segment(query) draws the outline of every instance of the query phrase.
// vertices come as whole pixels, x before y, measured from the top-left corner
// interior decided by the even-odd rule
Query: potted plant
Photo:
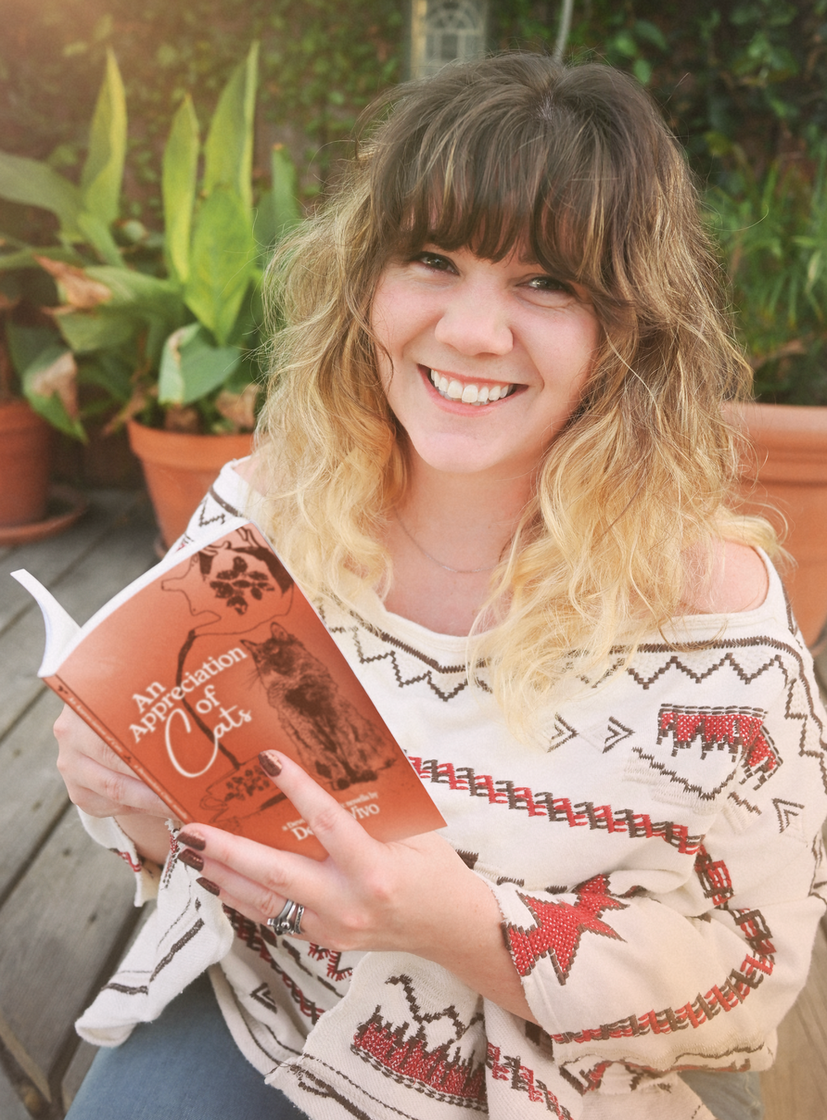
[[[737,415],[755,451],[744,467],[745,507],[763,512],[765,504],[781,513],[787,534],[785,543],[796,565],[785,577],[793,606],[807,644],[817,647],[827,619],[827,154],[818,165],[773,163],[762,177],[755,176],[741,155],[739,169],[728,189],[714,188],[707,194],[714,232],[721,244],[737,310],[736,327],[755,372],[755,403],[741,407]]]
[[[78,495],[63,488],[56,491],[50,485],[54,429],[58,429],[78,438],[84,438],[75,391],[75,369],[73,356],[56,331],[27,299],[23,274],[0,273],[0,544],[12,544],[45,536],[69,524],[85,505]]]
[[[222,92],[202,146],[192,100],[186,96],[174,115],[164,151],[162,175],[163,235],[155,238],[136,223],[117,224],[127,130],[124,89],[114,56],[110,54],[92,125],[89,153],[78,188],[43,164],[0,153],[0,196],[49,208],[60,221],[59,247],[40,251],[17,245],[17,261],[24,252],[55,280],[61,301],[51,316],[87,381],[102,387],[117,410],[113,424],[127,423],[132,448],[141,460],[165,545],[175,540],[221,463],[249,451],[258,395],[261,310],[260,289],[266,255],[273,242],[299,219],[294,170],[282,148],[272,150],[272,187],[254,209],[252,175],[258,49],[255,43]]]

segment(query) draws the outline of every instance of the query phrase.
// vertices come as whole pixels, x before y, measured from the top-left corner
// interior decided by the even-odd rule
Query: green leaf
[[[648,85],[652,75],[652,66],[646,59],[638,58],[634,60],[632,68],[635,76],[642,85]]]
[[[32,408],[54,427],[68,435],[83,442],[88,442],[81,420],[69,416],[60,398],[56,395],[46,397],[24,389],[25,396]]]
[[[211,123],[205,145],[204,191],[208,196],[219,186],[230,187],[243,203],[247,216],[252,214],[252,187],[253,131],[257,77],[258,43],[253,43],[246,59],[233,73],[221,95]]]
[[[191,228],[196,188],[198,159],[200,142],[198,123],[191,98],[188,94],[175,115],[163,155],[162,191],[166,238],[166,252],[171,271],[183,283],[188,279]]]
[[[24,248],[5,253],[0,254],[0,272],[9,271],[15,271],[19,269],[36,267],[34,255],[37,251],[29,248]]]
[[[98,215],[84,209],[78,216],[78,228],[85,238],[108,264],[116,266],[122,264],[122,256],[109,230],[108,226]]]
[[[21,374],[21,381],[24,394],[32,408],[53,426],[71,436],[85,442],[86,436],[79,418],[68,411],[66,404],[67,398],[74,412],[76,408],[75,382],[76,368],[70,352],[63,346],[53,344],[40,351]],[[54,382],[47,392],[37,391],[42,388],[44,375],[58,364],[65,366],[60,379],[63,383]],[[67,378],[71,384],[66,386]]]
[[[631,32],[626,29],[621,29],[617,34],[612,37],[610,44],[621,54],[628,58],[635,58],[639,53],[637,44]]]
[[[152,276],[133,269],[104,266],[91,266],[83,271],[88,277],[105,285],[111,291],[111,297],[107,302],[107,309],[133,310],[137,313],[161,314],[171,320],[180,320],[183,316],[183,304],[178,286],[173,281]]]
[[[101,349],[115,348],[134,339],[141,327],[140,320],[128,313],[107,312],[100,309],[91,312],[79,311],[63,314],[57,317],[57,322],[62,335],[74,353],[80,354]]]
[[[216,347],[205,329],[198,323],[193,323],[173,333],[165,343],[161,359],[158,398],[160,404],[188,405],[214,391],[230,377],[239,363],[241,351],[238,347]]]
[[[635,21],[634,27],[634,31],[637,37],[648,42],[664,51],[668,50],[668,43],[662,31],[654,24],[650,21],[641,19]]]
[[[297,196],[297,178],[295,166],[284,148],[280,145],[274,145],[271,155],[271,170],[272,178],[271,201],[275,232],[275,240],[279,240],[303,219]]]
[[[297,196],[296,171],[291,159],[281,145],[275,145],[271,155],[272,178],[272,188],[261,197],[256,215],[254,232],[259,251],[259,263],[262,268],[266,267],[273,248],[284,236],[303,219]]]
[[[244,206],[235,193],[225,188],[216,188],[200,210],[195,228],[190,263],[190,275],[184,291],[185,302],[194,314],[215,336],[221,346],[226,344],[232,332],[251,282],[255,276],[255,248],[251,225]]]
[[[79,383],[95,385],[105,391],[110,401],[114,399],[118,404],[125,404],[131,397],[133,390],[131,378],[134,368],[134,355],[128,355],[128,351],[108,350],[99,352],[84,360],[79,364],[78,379]]]
[[[53,170],[48,164],[0,151],[0,196],[12,202],[40,207],[54,213],[59,220],[62,236],[68,239],[76,239],[78,235],[77,219],[82,207],[81,194],[77,187]]]
[[[47,327],[28,327],[9,321],[6,325],[6,336],[13,367],[19,373],[30,367],[39,354],[59,342],[59,334],[54,330]]]
[[[97,101],[91,127],[89,149],[81,177],[81,189],[85,208],[107,226],[118,218],[120,193],[125,159],[127,122],[124,88],[114,55],[110,49],[107,53],[106,73]]]

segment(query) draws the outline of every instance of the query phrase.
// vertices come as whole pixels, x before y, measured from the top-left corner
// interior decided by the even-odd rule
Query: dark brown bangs
[[[466,98],[453,96],[407,128],[403,119],[416,105],[401,104],[397,110],[391,135],[385,136],[381,128],[371,152],[371,209],[383,256],[416,253],[428,242],[448,250],[467,246],[480,256],[497,262],[515,251],[535,259],[543,269],[564,280],[575,280],[598,292],[605,289],[606,269],[605,223],[601,219],[605,178],[596,167],[604,162],[593,140],[566,109],[539,102],[536,89],[512,88],[488,90],[485,99],[471,96],[479,92],[469,87]]]
[[[604,328],[631,327],[642,308],[635,272],[645,265],[649,241],[662,214],[664,183],[669,179],[670,141],[644,93],[624,76],[594,63],[567,69],[537,55],[506,55],[469,66],[448,67],[434,78],[400,87],[388,97],[393,109],[362,150],[362,166],[368,177],[368,220],[380,267],[393,255],[415,253],[429,242],[449,250],[466,247],[495,262],[515,250],[560,279],[578,282],[589,290]]]

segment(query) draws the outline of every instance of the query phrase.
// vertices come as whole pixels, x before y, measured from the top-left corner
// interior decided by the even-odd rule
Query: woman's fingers
[[[357,820],[293,761],[269,750],[261,758],[262,764],[329,854],[323,861],[279,850],[207,825],[187,824],[178,837],[179,844],[190,848],[178,858],[201,873],[204,888],[218,891],[223,901],[259,923],[277,915],[287,898],[306,907],[303,930],[311,940],[339,950],[405,948],[426,945],[435,938],[433,927],[442,925],[440,905],[432,905],[436,892],[451,900],[470,871],[445,840],[431,833],[387,845],[371,837]]]
[[[376,868],[385,847],[367,834],[359,823],[293,761],[273,751],[260,755],[263,768],[286,795],[330,856],[322,861],[276,849],[214,827],[200,824],[186,825],[178,837],[179,844],[190,848],[178,858],[202,874],[206,889],[219,888],[221,900],[260,923],[277,914],[287,898],[307,907],[302,929],[318,927],[319,934],[346,932],[335,926],[349,924],[347,915],[354,913],[356,922],[361,925],[363,910],[357,900],[360,879],[364,879],[366,867]]]
[[[298,811],[323,848],[335,857],[337,866],[345,873],[371,856],[378,844],[343,806],[296,763],[281,753],[274,751],[264,751],[258,757],[265,771]]]
[[[71,800],[81,809],[93,816],[102,817],[138,812],[166,818],[170,816],[170,809],[75,712],[66,706],[54,724],[54,732],[58,745],[58,769],[65,783]]]
[[[188,848],[179,858],[220,889],[222,899],[256,920],[263,921],[277,913],[287,897],[303,903],[329,893],[330,874],[323,864],[307,857],[275,849],[246,838],[228,833],[212,826],[187,824],[178,836],[178,843]]]

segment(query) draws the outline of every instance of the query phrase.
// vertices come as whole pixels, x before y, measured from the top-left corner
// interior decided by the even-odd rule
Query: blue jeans
[[[723,1073],[695,1071],[682,1074],[682,1078],[701,1099],[717,1120],[762,1120],[764,1112],[758,1073]]]
[[[280,1092],[264,1084],[262,1075],[240,1054],[218,1008],[208,977],[204,974],[167,1007],[156,1023],[138,1025],[125,1043],[115,1049],[100,1049],[65,1120],[158,1120],[168,1117],[178,1120],[306,1120],[305,1115]],[[763,1110],[757,1073],[741,1074],[694,1072],[681,1075],[718,1120],[762,1120]]]
[[[100,1048],[65,1120],[252,1120],[306,1120],[306,1116],[279,1091],[264,1084],[263,1077],[239,1051],[221,1015],[206,973],[176,998],[153,1024],[138,1024],[126,1042],[115,1048]]]

